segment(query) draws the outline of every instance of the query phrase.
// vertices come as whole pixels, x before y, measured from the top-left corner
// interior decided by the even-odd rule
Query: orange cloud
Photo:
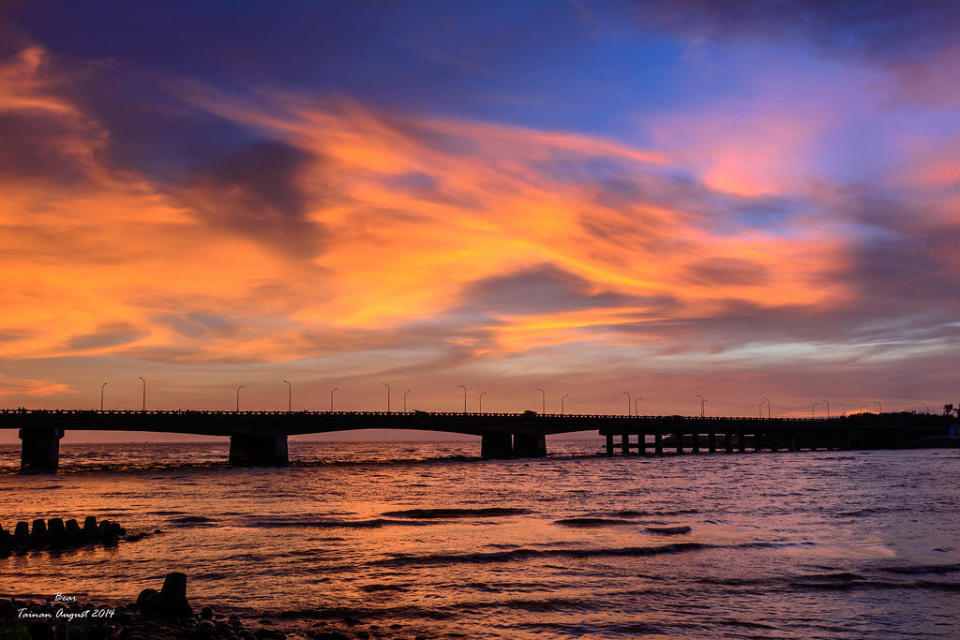
[[[844,265],[844,240],[815,225],[786,222],[777,230],[724,229],[731,204],[707,185],[678,182],[671,177],[684,159],[584,135],[376,111],[348,101],[317,103],[286,95],[264,96],[258,105],[203,91],[190,91],[195,105],[274,139],[199,169],[180,182],[164,183],[106,164],[99,152],[111,133],[58,91],[45,69],[43,50],[29,49],[0,69],[0,111],[51,122],[56,135],[42,141],[58,161],[70,164],[75,178],[66,182],[40,171],[30,179],[0,174],[5,197],[0,204],[0,294],[5,310],[0,326],[0,356],[6,359],[78,356],[113,356],[182,362],[289,361],[325,354],[401,348],[407,366],[433,356],[436,343],[480,357],[509,357],[546,346],[570,344],[649,345],[666,339],[659,321],[695,319],[723,312],[733,300],[760,308],[825,306],[850,295],[843,282],[830,282],[829,275]],[[509,284],[536,298],[544,285],[560,287],[538,306],[504,308],[497,297],[471,299],[472,284],[531,270],[547,264],[557,271]],[[756,189],[727,189],[742,197]]]

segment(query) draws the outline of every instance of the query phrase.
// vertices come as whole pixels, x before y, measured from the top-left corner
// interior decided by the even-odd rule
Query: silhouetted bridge
[[[530,411],[517,413],[386,412],[234,411],[108,411],[0,409],[0,428],[20,429],[22,471],[52,471],[58,468],[60,439],[66,430],[95,430],[179,433],[230,437],[230,463],[238,465],[280,465],[288,463],[287,436],[373,428],[426,430],[480,436],[482,458],[546,457],[546,435],[595,430],[606,438],[606,454],[685,453],[836,449],[855,448],[898,448],[928,446],[951,440],[957,436],[956,418],[912,413],[860,414],[834,418],[713,418],[668,416],[581,415],[541,414]]]

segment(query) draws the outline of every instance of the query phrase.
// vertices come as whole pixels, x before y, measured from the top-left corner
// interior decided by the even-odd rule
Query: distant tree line
[[[955,407],[953,403],[948,403],[943,406],[943,415],[948,416],[955,415],[960,419],[960,406]]]

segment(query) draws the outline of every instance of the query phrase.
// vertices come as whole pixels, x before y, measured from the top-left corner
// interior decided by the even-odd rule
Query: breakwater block
[[[90,516],[85,519],[82,530],[76,519],[53,518],[46,520],[39,518],[32,522],[32,526],[23,521],[17,523],[12,535],[0,525],[0,558],[6,557],[13,553],[23,554],[31,550],[40,550],[45,549],[58,552],[84,546],[99,544],[108,547],[116,546],[121,539],[130,542],[138,541],[161,531],[145,532],[128,535],[126,529],[116,522],[108,520],[104,520],[98,523],[96,517]]]
[[[167,574],[160,592],[153,589],[143,589],[137,599],[137,606],[143,614],[169,618],[183,618],[192,616],[193,612],[186,598],[186,590],[187,576],[179,572],[172,572]]]

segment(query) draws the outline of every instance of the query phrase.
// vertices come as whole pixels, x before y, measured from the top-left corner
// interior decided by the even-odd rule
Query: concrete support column
[[[547,456],[545,435],[541,434],[530,434],[518,433],[513,436],[514,441],[513,452],[515,457],[528,458],[539,458]]]
[[[621,436],[621,454],[624,456],[630,456],[629,441],[629,434],[623,433]]]
[[[746,453],[746,440],[745,435],[742,429],[740,429],[737,434],[738,436],[738,448],[740,453]]]
[[[733,437],[731,431],[727,430],[724,436],[724,445],[726,453],[733,453]]]
[[[488,432],[482,434],[481,451],[481,457],[485,459],[505,459],[513,457],[511,433]]]
[[[699,429],[692,434],[692,453],[697,454],[700,452],[700,436]]]
[[[641,457],[646,455],[646,433],[641,432],[638,437],[638,453]]]
[[[663,451],[662,432],[657,431],[654,436],[654,441],[655,453],[658,457],[663,455]]]
[[[613,456],[614,451],[613,434],[606,434],[606,456]]]
[[[675,446],[676,444],[676,454],[683,454],[683,432],[676,432],[674,435],[676,441]]]
[[[708,435],[708,445],[709,453],[716,453],[716,433],[712,431]]]
[[[55,427],[40,427],[36,428],[21,428],[18,433],[22,442],[21,455],[21,473],[42,472],[56,472],[59,465],[59,442],[64,434],[63,430]]]
[[[762,452],[764,445],[764,438],[762,433],[760,430],[756,430],[754,436],[754,452]]]
[[[230,436],[230,445],[229,464],[237,466],[283,466],[289,463],[287,440],[286,434],[275,435],[245,434],[238,434]]]

